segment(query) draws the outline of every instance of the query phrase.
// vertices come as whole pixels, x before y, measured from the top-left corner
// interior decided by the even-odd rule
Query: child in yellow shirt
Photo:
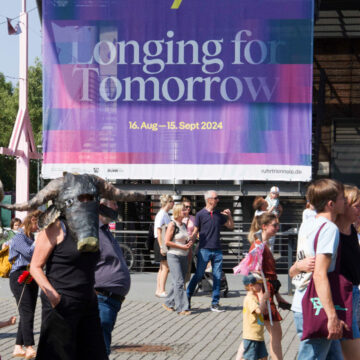
[[[248,276],[244,276],[243,281],[247,294],[244,300],[243,309],[243,350],[242,359],[249,360],[266,360],[268,355],[264,340],[264,324],[263,313],[266,312],[266,301],[270,295],[263,293],[262,280],[259,275],[250,273]]]

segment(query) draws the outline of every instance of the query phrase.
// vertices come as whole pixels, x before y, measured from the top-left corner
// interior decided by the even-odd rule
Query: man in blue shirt
[[[196,286],[203,276],[208,262],[211,261],[213,277],[213,284],[212,303],[210,309],[215,312],[220,312],[224,311],[219,305],[221,276],[223,256],[222,254],[220,238],[220,230],[222,225],[226,226],[229,229],[233,229],[234,225],[230,210],[227,209],[222,212],[215,210],[219,200],[217,193],[211,189],[204,194],[206,206],[196,214],[195,227],[191,238],[194,240],[199,232],[199,250],[197,256],[197,264],[196,271],[191,279],[187,289],[187,294],[190,302],[191,297],[195,290]]]
[[[95,289],[98,299],[99,312],[103,334],[108,355],[110,354],[111,334],[115,324],[118,312],[120,311],[122,303],[130,288],[130,275],[120,247],[110,232],[108,224],[114,220],[104,215],[99,215],[99,247],[100,253],[99,260],[96,266],[95,273]],[[106,206],[116,211],[118,207],[115,201],[101,199],[101,204]]]

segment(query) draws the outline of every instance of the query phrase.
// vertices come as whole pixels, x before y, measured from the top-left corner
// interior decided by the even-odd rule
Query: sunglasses
[[[276,227],[280,227],[280,224],[278,223],[273,223],[275,224],[270,224],[271,226]]]
[[[191,209],[191,206],[185,206],[185,209]]]

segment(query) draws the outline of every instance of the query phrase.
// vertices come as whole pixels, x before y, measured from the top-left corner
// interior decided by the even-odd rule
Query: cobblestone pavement
[[[163,301],[154,297],[152,290],[154,286],[155,274],[147,275],[132,276],[132,289],[119,314],[113,334],[113,350],[109,360],[119,359],[124,360],[166,360],[199,360],[234,359],[242,336],[242,304],[245,292],[241,288],[241,282],[237,279],[236,284],[231,277],[229,298],[221,298],[221,303],[228,311],[221,313],[210,312],[209,306],[212,299],[208,296],[193,296],[192,301],[193,313],[188,316],[181,316],[164,310],[161,305]],[[283,351],[285,360],[295,360],[299,342],[296,336],[292,315],[289,311],[281,311],[283,335]],[[0,353],[3,360],[12,359],[11,355],[15,341],[17,325],[3,328],[0,335]],[[4,282],[0,282],[0,320],[4,320],[17,313],[15,302],[8,293],[4,292]],[[166,351],[154,352],[147,352],[129,351],[131,346],[137,350],[143,345],[161,345],[172,348]],[[35,324],[35,342],[38,342],[40,326],[40,315],[41,305],[39,300],[36,311]],[[268,336],[265,331],[265,337],[268,349]]]

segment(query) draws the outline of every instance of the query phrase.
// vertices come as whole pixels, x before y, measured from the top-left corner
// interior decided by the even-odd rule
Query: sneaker
[[[182,311],[177,314],[182,315],[186,315],[184,316],[189,315],[191,314],[191,311],[187,310],[183,311]]]
[[[222,308],[218,305],[220,304],[212,304],[210,308],[211,311],[216,312],[225,312],[225,309]]]
[[[172,307],[170,307],[165,304],[162,304],[162,307],[166,310],[170,312],[174,312],[176,310]]]
[[[166,298],[168,294],[165,292],[161,292],[163,293],[155,293],[155,296],[161,298]]]

